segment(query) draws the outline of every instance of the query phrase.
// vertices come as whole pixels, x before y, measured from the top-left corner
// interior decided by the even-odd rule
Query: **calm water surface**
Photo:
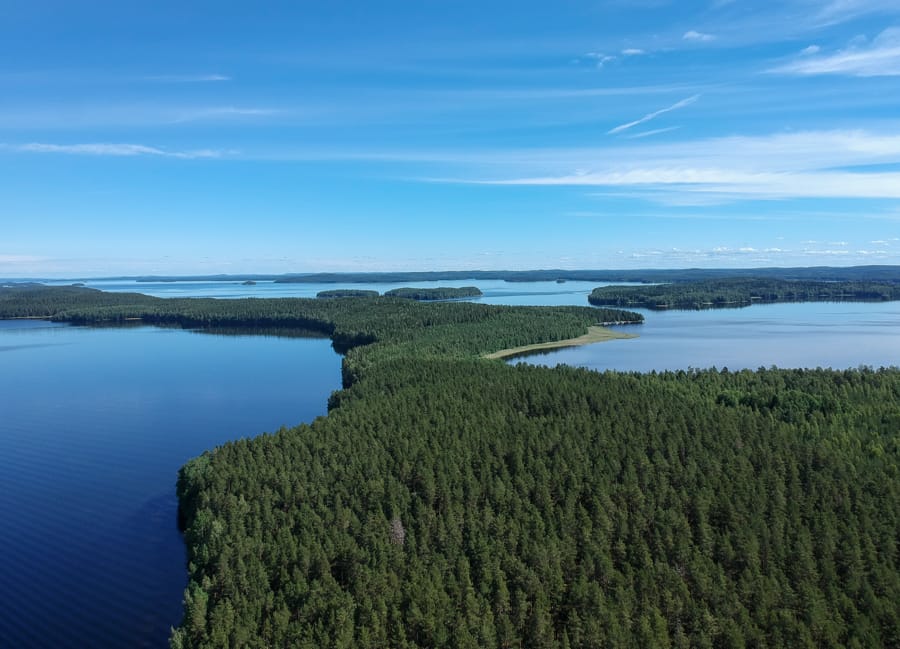
[[[528,362],[552,366],[565,364],[599,370],[647,371],[713,367],[735,369],[755,369],[769,366],[846,369],[865,365],[875,367],[900,366],[900,302],[883,303],[815,303],[759,305],[746,308],[697,311],[644,312],[645,324],[634,326],[612,327],[623,332],[640,334],[638,339],[617,340],[587,346],[563,349],[527,357]]]
[[[226,441],[309,420],[325,413],[328,394],[340,386],[340,358],[325,339],[288,339],[246,336],[217,336],[160,328],[88,329],[30,321],[0,321],[0,586],[0,647],[166,647],[169,627],[181,621],[181,594],[186,582],[184,545],[177,528],[174,484],[178,468],[190,458]]]
[[[84,280],[88,287],[117,292],[136,292],[159,297],[212,297],[225,298],[262,297],[297,297],[314,298],[319,291],[337,289],[352,289],[373,290],[383,293],[391,289],[409,286],[432,288],[441,287],[477,286],[485,295],[472,301],[494,304],[525,305],[575,305],[588,306],[587,297],[593,288],[609,285],[605,283],[569,281],[558,285],[555,281],[537,282],[508,282],[501,280],[471,280],[387,283],[276,283],[272,281],[260,281],[255,285],[247,286],[235,281],[136,282],[132,280]],[[47,282],[52,285],[63,285],[73,283],[69,281]]]
[[[309,420],[325,413],[328,394],[340,386],[340,359],[327,340],[213,335],[161,328],[92,329],[30,321],[0,321],[0,647],[165,647],[169,627],[180,622],[182,591],[186,582],[184,546],[176,526],[175,476],[184,461],[226,441]],[[826,366],[839,367],[900,365],[900,304],[828,304],[759,305],[748,309],[693,312],[647,312],[645,325],[620,328],[641,337],[530,356],[528,362],[640,371],[695,367]],[[98,280],[87,285],[108,290],[141,292],[164,297],[313,297],[319,290],[356,287],[384,291],[403,284],[352,285],[213,282],[142,283]],[[595,282],[529,283],[474,280],[420,283],[415,286],[478,286],[486,295],[474,301],[495,304],[536,305],[585,305]]]

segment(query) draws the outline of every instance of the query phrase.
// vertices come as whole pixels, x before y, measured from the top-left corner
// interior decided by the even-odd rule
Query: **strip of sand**
[[[502,350],[485,355],[484,357],[490,359],[497,359],[524,354],[529,352],[590,344],[616,339],[636,338],[637,334],[625,334],[599,326],[590,326],[587,333],[579,337],[557,341],[535,344]]]

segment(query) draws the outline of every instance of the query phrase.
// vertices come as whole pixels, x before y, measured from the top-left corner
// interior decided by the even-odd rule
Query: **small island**
[[[247,280],[242,282],[242,285],[249,286],[256,285],[257,283],[256,281],[252,280]]]
[[[466,286],[457,288],[451,287],[425,288],[416,288],[406,287],[389,290],[385,294],[386,297],[397,297],[422,301],[429,301],[458,299],[483,296],[481,290],[473,286]]]
[[[378,291],[373,290],[351,289],[335,289],[331,290],[326,290],[318,292],[316,296],[318,298],[337,298],[360,297],[378,297],[379,295]]]

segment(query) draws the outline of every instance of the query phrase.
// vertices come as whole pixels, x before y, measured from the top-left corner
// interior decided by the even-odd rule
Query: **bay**
[[[639,338],[615,340],[579,347],[565,348],[511,360],[551,366],[562,364],[598,370],[641,371],[680,370],[715,367],[735,370],[765,367],[849,369],[861,366],[878,367],[900,366],[900,302],[864,303],[794,303],[759,305],[738,309],[720,309],[700,311],[641,311],[645,316],[645,324],[611,327],[624,333],[638,334]]]

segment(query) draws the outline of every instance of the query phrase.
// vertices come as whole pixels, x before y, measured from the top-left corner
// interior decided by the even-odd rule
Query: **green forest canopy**
[[[594,309],[504,308],[458,302],[430,304],[388,299],[304,300],[165,300],[88,292],[9,297],[0,290],[0,316],[30,311],[83,323],[143,317],[151,321],[217,325],[308,321],[355,346],[345,356],[345,389],[332,395],[328,417],[271,435],[229,443],[190,462],[179,473],[178,488],[190,561],[184,620],[170,640],[174,647],[900,647],[900,372],[896,370],[820,370],[700,371],[634,374],[509,365],[479,357],[514,340],[568,337],[588,321],[623,318],[587,315]]]

